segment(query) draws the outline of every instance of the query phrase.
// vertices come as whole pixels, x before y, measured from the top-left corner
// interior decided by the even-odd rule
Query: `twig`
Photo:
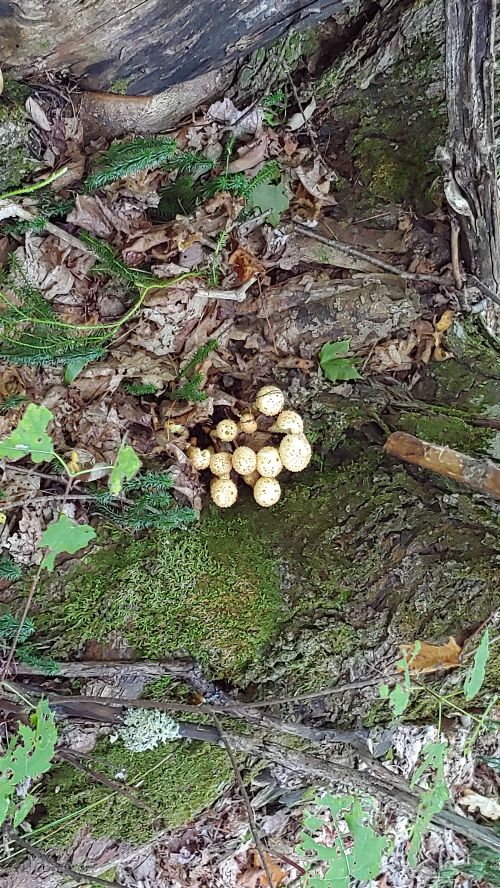
[[[62,241],[73,247],[83,253],[95,256],[95,252],[91,249],[82,241],[49,221],[44,222],[44,229],[57,237]],[[15,203],[11,201],[0,199],[0,219],[8,218],[14,216],[27,221],[32,221],[36,220],[37,216]]]
[[[436,275],[421,274],[409,272],[399,268],[338,240],[330,239],[319,234],[312,229],[296,223],[292,227],[303,235],[309,237],[355,258],[369,263],[380,268],[390,274],[396,275],[404,279],[420,282],[430,282],[441,286],[448,283],[446,277],[440,277]]]
[[[389,437],[384,446],[384,451],[401,460],[419,466],[463,484],[482,494],[491,496],[500,501],[500,468],[493,461],[486,459],[478,459],[445,446],[437,445],[420,439],[404,432],[394,432]]]
[[[10,668],[17,644],[23,627],[27,617],[35,594],[42,569],[42,563],[40,563],[33,578],[29,593],[14,637],[0,675],[0,683],[4,680]]]
[[[450,246],[452,270],[455,282],[455,285],[458,290],[461,290],[463,286],[463,277],[460,264],[459,241],[460,231],[460,227],[455,217],[453,215],[450,219],[450,225],[451,229],[450,236]]]
[[[306,128],[315,153],[321,160],[326,167],[327,165],[323,158],[318,145],[315,134],[309,121],[306,117],[304,108],[292,77],[289,67],[285,61],[282,62],[296,102],[303,119],[305,127]]]
[[[488,286],[481,281],[476,275],[471,274],[467,276],[466,280],[468,284],[479,289],[482,294],[488,298],[497,305],[500,306],[500,297]]]
[[[49,855],[19,836],[12,828],[6,828],[5,831],[9,838],[35,858],[42,860],[57,872],[70,878],[77,884],[93,884],[101,886],[105,888],[123,888],[118,882],[114,881],[104,880],[97,877],[78,872],[62,864],[55,860]]]
[[[247,292],[249,289],[255,282],[257,278],[254,276],[240,286],[238,289],[226,290],[219,288],[199,288],[197,291],[197,295],[208,298],[241,302],[245,300]]]
[[[233,769],[246,810],[248,818],[250,830],[265,873],[269,884],[269,888],[273,888],[273,879],[266,856],[266,853],[260,838],[252,807],[242,776],[233,752],[224,732],[222,725],[218,716],[214,714],[213,721],[217,728],[222,742],[224,746]]]

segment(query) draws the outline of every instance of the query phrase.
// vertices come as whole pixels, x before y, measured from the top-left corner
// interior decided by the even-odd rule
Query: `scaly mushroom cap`
[[[217,478],[212,480],[210,487],[210,490],[212,499],[217,506],[221,508],[227,508],[231,506],[236,502],[238,495],[237,485],[232,480],[223,478]]]
[[[257,429],[257,423],[252,413],[249,412],[242,414],[238,424],[238,430],[243,433],[248,434],[253,434]]]
[[[275,385],[266,385],[257,392],[256,398],[254,403],[259,412],[267,416],[275,416],[283,410],[284,404],[284,396],[282,391]]]
[[[230,474],[232,467],[232,461],[231,454],[226,452],[221,452],[217,453],[214,453],[211,457],[209,465],[213,474],[217,476],[227,476]]]
[[[228,419],[220,421],[216,427],[215,432],[218,439],[225,442],[229,442],[234,440],[238,433],[238,427],[235,421]]]
[[[279,447],[279,454],[285,468],[292,472],[299,472],[306,468],[311,459],[312,453],[311,447],[306,437],[301,434],[288,434],[282,441]]]
[[[254,498],[258,505],[265,507],[270,507],[276,504],[280,498],[281,494],[281,488],[279,482],[274,478],[261,477],[255,484],[253,490],[254,494]]]
[[[301,416],[297,412],[290,410],[284,410],[277,416],[274,424],[270,429],[271,432],[297,434],[301,434],[303,431],[303,421]]]
[[[249,486],[253,488],[261,476],[256,470],[250,474],[242,476],[245,483]]]
[[[209,467],[211,456],[209,449],[201,449],[195,446],[190,446],[187,451],[187,455],[193,467],[199,471],[205,470]]]
[[[232,455],[232,467],[237,473],[243,476],[250,475],[255,471],[257,463],[257,458],[255,452],[249,447],[245,446],[241,446],[236,448]]]
[[[283,465],[278,449],[271,446],[265,446],[258,451],[256,461],[256,467],[259,474],[267,478],[274,478],[281,472]]]

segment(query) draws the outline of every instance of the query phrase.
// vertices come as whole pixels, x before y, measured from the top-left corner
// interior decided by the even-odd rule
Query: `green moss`
[[[124,78],[119,78],[114,81],[109,87],[109,92],[121,95],[125,95],[129,84],[131,80],[131,77]]]
[[[485,428],[475,428],[460,417],[449,415],[425,415],[407,412],[399,415],[398,422],[398,427],[402,430],[428,441],[441,445],[445,445],[464,452],[482,454],[489,453],[491,444],[496,438],[495,431]]]
[[[0,97],[0,193],[10,190],[20,184],[30,172],[38,168],[39,164],[30,156],[28,147],[29,141],[29,130],[27,118],[24,109],[21,105],[11,104]]]
[[[55,651],[60,655],[79,648],[90,640],[106,641],[112,632],[119,632],[140,656],[159,660],[179,651],[187,651],[218,675],[235,676],[248,662],[258,660],[280,621],[282,604],[279,589],[278,567],[265,540],[251,534],[245,518],[213,513],[199,527],[189,531],[131,541],[125,545],[101,549],[77,562],[65,577],[46,581],[41,590],[41,610],[37,624],[41,632],[53,639]]]
[[[69,815],[81,812],[78,817],[68,820],[63,828],[51,837],[52,829],[47,829],[44,840],[45,846],[68,845],[82,826],[87,826],[94,837],[106,836],[138,844],[146,842],[161,828],[175,828],[185,823],[201,810],[212,803],[231,779],[232,771],[224,750],[196,742],[190,743],[184,742],[140,753],[133,753],[125,749],[120,742],[113,744],[101,739],[94,750],[94,767],[111,778],[123,780],[125,786],[138,786],[139,797],[150,807],[150,812],[138,809],[125,797],[91,781],[86,775],[66,764],[55,766],[48,775],[43,796],[44,813],[39,826],[43,827]]]

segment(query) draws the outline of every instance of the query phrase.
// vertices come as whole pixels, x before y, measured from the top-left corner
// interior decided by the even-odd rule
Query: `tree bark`
[[[208,0],[202,4],[180,0],[123,0],[116,6],[101,0],[21,0],[14,4],[1,0],[0,5],[0,56],[3,66],[11,66],[24,73],[43,70],[68,70],[87,89],[108,91],[117,82],[131,95],[158,93],[171,85],[190,80],[278,38],[291,27],[308,27],[343,9],[348,0],[320,0],[314,4],[308,0],[243,0]]]

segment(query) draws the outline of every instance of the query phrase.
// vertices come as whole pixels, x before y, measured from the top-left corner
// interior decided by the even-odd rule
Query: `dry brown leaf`
[[[245,283],[257,275],[265,273],[265,268],[253,253],[243,247],[239,247],[229,256],[229,265],[235,267],[240,282]]]
[[[256,850],[250,851],[250,867],[241,874],[237,879],[237,884],[246,888],[269,888],[269,881],[263,868],[260,856]],[[283,882],[287,874],[279,865],[275,863],[270,855],[266,852],[264,852],[266,862],[272,881],[273,888],[278,888]]]
[[[455,314],[454,310],[449,309],[445,310],[440,319],[436,322],[435,327],[436,331],[442,333],[449,329],[452,326]]]
[[[416,643],[400,645],[402,652],[406,655],[412,672],[417,672],[421,673],[432,672],[441,669],[449,669],[457,667],[460,665],[461,648],[452,636],[448,642],[442,645],[435,645],[424,642],[420,642],[420,648],[414,657]]]
[[[495,821],[500,820],[500,800],[486,797],[471,790],[467,789],[462,797],[459,801],[461,806],[471,812],[479,811],[481,815],[487,819]]]
[[[231,162],[228,167],[229,173],[243,172],[252,169],[265,160],[267,154],[268,142],[267,136],[264,136],[256,142],[242,148],[238,150],[238,158]]]

